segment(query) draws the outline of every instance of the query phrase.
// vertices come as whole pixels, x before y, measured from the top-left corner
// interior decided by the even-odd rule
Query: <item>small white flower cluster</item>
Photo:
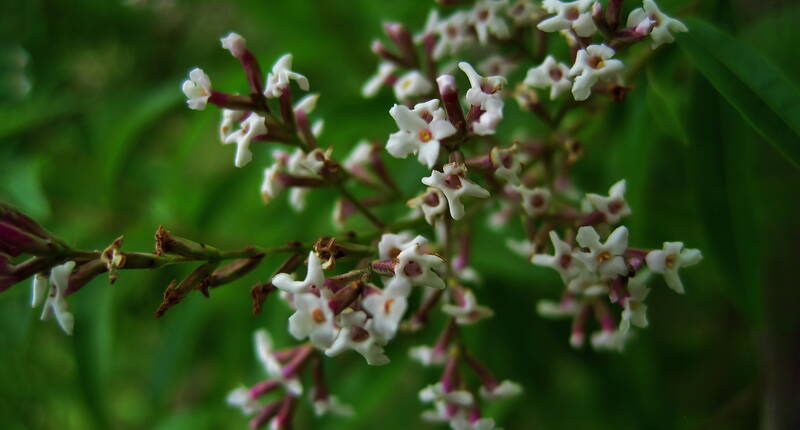
[[[308,338],[314,346],[329,356],[334,356],[348,350],[353,350],[361,354],[370,365],[384,365],[390,361],[382,349],[396,334],[401,320],[407,308],[407,299],[412,290],[411,286],[423,286],[435,288],[445,288],[440,275],[444,270],[444,261],[438,256],[424,252],[423,248],[427,246],[427,240],[421,236],[413,238],[405,234],[384,234],[378,245],[381,263],[388,263],[391,267],[392,276],[384,279],[385,288],[381,289],[372,285],[366,285],[361,292],[355,293],[361,297],[349,302],[335,304],[338,292],[350,286],[342,287],[326,280],[320,259],[315,252],[309,252],[307,274],[304,280],[296,280],[289,274],[277,274],[272,281],[274,286],[286,293],[286,298],[295,311],[289,320],[289,332],[299,340]]]
[[[643,328],[647,326],[645,299],[649,292],[646,282],[650,272],[663,274],[668,286],[680,293],[685,292],[677,273],[678,269],[696,264],[703,258],[698,250],[683,248],[683,242],[665,242],[663,250],[645,251],[628,247],[628,229],[624,226],[616,227],[603,242],[597,230],[591,226],[581,226],[574,237],[577,246],[562,239],[556,231],[549,232],[553,250],[551,255],[534,252],[531,258],[533,264],[554,269],[558,272],[566,288],[561,302],[541,301],[537,308],[540,314],[547,317],[573,317],[571,344],[577,348],[583,345],[586,319],[593,311],[601,330],[593,334],[591,340],[594,348],[621,350],[628,335],[631,324]],[[620,222],[623,217],[632,213],[624,197],[625,182],[621,181],[612,186],[608,196],[587,193],[585,204],[602,217],[599,225],[610,227]],[[607,295],[611,303],[619,305],[622,309],[619,326],[614,322],[607,304],[600,299]]]

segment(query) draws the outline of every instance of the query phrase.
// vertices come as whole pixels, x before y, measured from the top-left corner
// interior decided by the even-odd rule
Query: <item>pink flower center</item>
[[[603,58],[599,56],[592,56],[588,61],[589,66],[595,69],[599,69],[603,68],[605,64]]]
[[[461,180],[459,176],[457,175],[451,174],[446,176],[444,180],[445,185],[449,188],[454,189],[460,189],[462,186]]]
[[[567,254],[563,254],[559,259],[559,264],[563,269],[567,269],[571,263],[572,259],[571,255]]]
[[[557,82],[561,80],[563,78],[563,74],[561,70],[562,69],[555,67],[557,68],[554,68],[550,69],[549,74],[552,80]]]
[[[544,197],[539,194],[537,194],[532,197],[531,202],[532,206],[535,208],[542,208],[545,203],[545,201]]]
[[[419,113],[419,116],[428,123],[430,123],[433,119],[433,118],[432,114],[428,111],[421,111],[423,112]]]
[[[425,195],[424,202],[426,205],[434,207],[438,206],[440,202],[440,199],[437,192],[430,192]]]
[[[571,21],[577,20],[580,16],[580,12],[576,7],[572,7],[568,9],[567,10],[565,14],[566,19],[567,19]]]
[[[412,260],[407,263],[403,269],[404,274],[409,277],[417,277],[423,273],[422,267],[416,261]]]
[[[614,214],[618,213],[622,208],[623,204],[622,202],[618,200],[614,200],[608,204],[608,209],[609,213]]]

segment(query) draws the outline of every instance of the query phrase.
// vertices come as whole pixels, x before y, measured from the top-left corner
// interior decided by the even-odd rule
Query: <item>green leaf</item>
[[[771,144],[794,165],[800,167],[800,90],[794,85],[769,61],[750,47],[710,24],[698,19],[686,19],[691,31],[680,37],[680,46],[702,74],[755,131]],[[706,103],[708,100],[695,100],[695,103]]]

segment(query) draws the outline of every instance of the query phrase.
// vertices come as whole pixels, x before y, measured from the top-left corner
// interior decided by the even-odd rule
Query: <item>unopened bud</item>
[[[265,254],[261,253],[257,253],[250,257],[236,260],[231,263],[217,269],[209,277],[207,283],[209,287],[215,287],[227,284],[241,278],[256,268],[261,262]]]
[[[172,281],[168,286],[164,293],[163,301],[155,313],[155,317],[160,317],[170,308],[176,305],[190,292],[196,289],[203,290],[207,288],[206,283],[207,278],[214,270],[218,263],[213,263],[209,262],[201,265],[196,268],[183,280],[179,283]]]
[[[191,240],[176,236],[171,235],[163,226],[160,225],[155,235],[156,244],[155,249],[157,255],[170,254],[174,254],[186,257],[204,259],[217,256],[219,252],[214,248]]]
[[[457,129],[462,131],[465,129],[466,123],[461,105],[459,100],[455,77],[449,74],[445,74],[438,77],[436,80],[442,101],[449,120]]]

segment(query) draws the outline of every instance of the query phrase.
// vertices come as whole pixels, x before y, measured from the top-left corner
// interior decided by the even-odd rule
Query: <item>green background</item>
[[[569,322],[543,320],[534,313],[536,300],[559,296],[558,276],[513,257],[502,245],[505,238],[521,234],[513,227],[501,235],[481,228],[473,264],[487,279],[477,296],[496,310],[496,317],[466,330],[468,341],[499,377],[515,379],[525,385],[525,394],[486,409],[507,429],[679,429],[790,428],[799,380],[796,270],[800,220],[797,198],[800,173],[743,119],[738,109],[715,91],[716,75],[699,75],[689,55],[697,39],[684,38],[659,50],[630,84],[635,87],[625,102],[592,114],[591,125],[582,135],[586,153],[576,170],[577,182],[585,191],[602,192],[618,179],[627,178],[633,215],[628,222],[633,246],[658,247],[664,240],[681,240],[704,251],[704,263],[683,273],[688,294],[678,297],[657,278],[648,301],[651,327],[638,333],[623,355],[572,350],[568,344]],[[266,69],[281,53],[294,52],[296,70],[309,77],[313,91],[323,94],[315,117],[327,120],[322,142],[341,158],[361,137],[383,139],[395,128],[387,112],[392,102],[390,91],[371,101],[358,97],[361,84],[376,68],[368,43],[381,34],[380,21],[390,18],[420,29],[432,1],[145,1],[132,5],[103,0],[5,2],[0,10],[0,199],[16,205],[77,248],[101,249],[124,233],[126,250],[150,250],[157,225],[229,250],[249,244],[272,245],[293,239],[310,240],[329,231],[333,196],[313,191],[307,212],[296,216],[281,197],[265,208],[258,197],[262,166],[269,162],[269,149],[257,147],[252,165],[234,169],[232,149],[217,142],[218,110],[188,111],[179,87],[190,67],[202,66],[218,90],[246,90],[238,63],[219,47],[218,38],[233,29],[243,35]],[[210,300],[194,294],[160,320],[151,317],[169,280],[188,274],[189,266],[150,272],[125,272],[113,287],[98,278],[69,300],[77,321],[71,338],[30,310],[27,281],[0,295],[0,426],[4,429],[192,429],[245,428],[246,420],[223,400],[233,386],[254,383],[264,375],[252,353],[251,334],[255,328],[268,327],[282,347],[291,343],[285,330],[288,309],[271,297],[262,316],[250,316],[249,285],[266,278],[279,261],[275,256],[247,279],[214,291]],[[433,340],[443,319],[439,315],[420,337],[403,336],[387,347],[392,364],[374,369],[353,354],[326,363],[333,392],[356,407],[357,417],[315,419],[305,401],[298,412],[297,428],[384,429],[425,428],[416,392],[439,375],[407,360],[406,349]],[[663,10],[705,18],[760,53],[795,85],[799,79],[800,7],[790,2],[662,1]],[[543,133],[543,125],[510,104],[502,136]],[[406,190],[413,191],[424,170],[411,160],[390,164]],[[22,72],[33,88],[24,98],[15,93]],[[31,56],[26,69],[19,71],[19,47]],[[742,62],[746,75],[763,72]],[[778,145],[797,145],[782,138]]]

